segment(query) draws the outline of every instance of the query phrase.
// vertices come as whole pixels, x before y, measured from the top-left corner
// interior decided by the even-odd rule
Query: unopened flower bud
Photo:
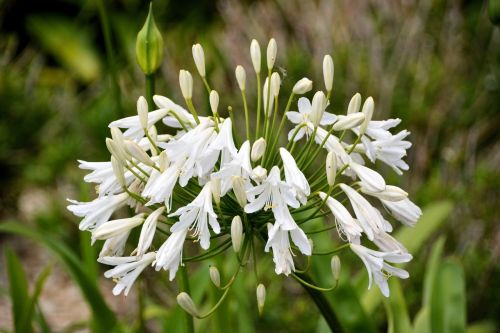
[[[218,288],[220,288],[220,274],[218,269],[214,266],[210,266],[209,271],[210,278],[213,284]]]
[[[251,43],[250,50],[251,58],[254,69],[257,74],[261,73],[260,72],[261,66],[261,53],[259,43],[254,38]]]
[[[318,126],[323,116],[325,110],[326,104],[326,98],[325,94],[321,91],[317,91],[313,97],[312,102],[312,106],[310,114],[310,119],[314,126]]]
[[[296,83],[293,88],[293,93],[297,95],[301,95],[306,93],[310,91],[312,88],[313,82],[307,78],[303,78],[296,82]]]
[[[356,93],[351,99],[349,103],[348,108],[347,114],[349,115],[350,114],[359,112],[359,111],[361,104],[361,95],[358,93]]]
[[[327,92],[329,92],[332,90],[334,74],[334,65],[332,57],[329,55],[325,55],[323,61],[323,73],[325,85]]]
[[[257,287],[256,291],[258,310],[260,315],[262,315],[264,307],[266,296],[266,289],[264,285],[263,284],[259,284]]]
[[[267,170],[261,166],[259,165],[252,170],[252,173],[251,178],[257,182],[260,183],[267,177]]]
[[[190,296],[186,293],[185,292],[181,292],[177,297],[177,302],[181,308],[192,316],[194,317],[198,317],[199,313],[197,308]]]
[[[271,76],[271,95],[275,97],[278,97],[281,83],[281,79],[278,73],[274,72]]]
[[[119,160],[123,163],[129,158],[123,149],[117,145],[115,141],[109,138],[106,138],[106,145],[108,149],[108,150],[111,154],[113,156]]]
[[[137,101],[137,110],[141,126],[144,130],[148,130],[148,104],[146,100],[143,96],[142,97],[141,95]]]
[[[116,157],[112,156],[111,157],[111,162],[113,171],[118,182],[122,187],[125,187],[126,185],[124,174],[124,169],[122,164]]]
[[[276,59],[277,51],[277,44],[274,38],[271,38],[268,44],[267,51],[267,65],[269,72],[273,67]]]
[[[258,138],[260,139],[256,140],[252,146],[251,155],[251,160],[254,162],[260,159],[263,155],[266,149],[266,142],[264,138]]]
[[[232,221],[231,226],[231,237],[233,249],[236,253],[240,251],[243,239],[243,226],[241,218],[239,216],[235,216]]]
[[[340,258],[336,255],[332,257],[331,262],[331,268],[333,277],[335,281],[338,281],[340,276],[341,266]]]
[[[192,46],[192,53],[195,64],[199,73],[201,77],[205,77],[206,76],[205,65],[205,60],[204,51],[201,45],[200,44],[196,44]]]
[[[148,155],[136,142],[128,140],[125,140],[125,146],[128,153],[138,161],[150,166],[154,166],[155,164]]]
[[[326,165],[326,169],[327,181],[329,186],[333,186],[335,183],[336,174],[337,170],[336,165],[336,157],[334,153],[335,152],[329,152],[327,155],[325,165]]]
[[[216,115],[218,111],[219,99],[219,94],[214,90],[210,91],[209,100],[211,108],[213,114]]]
[[[364,113],[358,112],[356,113],[352,113],[342,117],[340,115],[338,119],[338,121],[334,124],[332,128],[336,131],[346,130],[360,125],[364,121],[365,117]]]
[[[213,199],[218,206],[220,204],[221,196],[221,179],[219,178],[212,178],[211,181],[211,190],[213,198]]]
[[[241,177],[236,177],[238,176],[234,177],[232,181],[233,191],[240,206],[243,207],[247,204],[246,192],[244,186],[244,179]]]
[[[179,75],[179,82],[182,94],[185,99],[191,99],[192,97],[193,85],[193,80],[192,76],[190,72],[186,70],[180,70]]]
[[[163,40],[161,34],[156,25],[153,14],[152,3],[150,5],[149,12],[144,25],[137,35],[136,44],[136,56],[137,62],[143,72],[147,75],[154,73],[160,66],[163,56]]]
[[[160,170],[162,173],[168,168],[169,164],[169,160],[167,154],[165,150],[163,150],[159,155],[158,162]]]
[[[238,65],[235,70],[235,74],[238,85],[240,89],[240,90],[245,91],[246,87],[246,72],[244,68],[240,65]]]
[[[360,136],[364,135],[365,132],[372,117],[374,109],[374,102],[372,97],[368,97],[364,103],[363,105],[362,112],[365,116],[365,119],[360,128]]]

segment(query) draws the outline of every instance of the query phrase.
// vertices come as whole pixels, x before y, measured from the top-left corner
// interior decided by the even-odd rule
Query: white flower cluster
[[[219,113],[219,94],[211,89],[205,76],[205,56],[200,44],[193,46],[193,55],[197,69],[207,89],[211,114],[199,117],[192,100],[193,78],[187,70],[180,70],[179,81],[187,109],[162,96],[153,96],[157,108],[149,112],[147,100],[141,96],[137,103],[137,115],[115,121],[110,124],[111,137],[105,141],[112,158],[107,162],[80,162],[80,168],[92,171],[84,177],[85,182],[97,183],[98,198],[90,202],[70,201],[69,210],[82,219],[80,229],[92,232],[92,241],[105,240],[98,261],[115,267],[104,274],[117,282],[113,294],[127,293],[140,273],[148,266],[169,271],[170,280],[174,279],[179,266],[190,259],[182,256],[186,241],[198,242],[204,252],[197,258],[202,259],[217,255],[231,246],[244,258],[255,249],[251,238],[262,238],[265,243],[264,252],[272,252],[276,273],[288,275],[295,271],[293,248],[306,256],[313,256],[312,243],[301,226],[310,220],[331,213],[340,237],[361,258],[367,269],[371,285],[373,279],[385,296],[389,294],[387,279],[391,274],[405,279],[409,273],[390,264],[410,261],[412,257],[402,245],[389,234],[394,227],[370,201],[378,200],[388,213],[405,225],[414,226],[422,211],[407,198],[407,193],[398,187],[387,185],[383,177],[365,164],[381,161],[400,174],[409,167],[402,159],[411,145],[406,139],[409,133],[404,130],[394,135],[390,130],[401,122],[397,119],[373,121],[374,102],[370,96],[362,103],[361,94],[354,94],[344,115],[326,113],[332,89],[334,66],[330,55],[325,56],[323,66],[325,90],[316,92],[310,100],[305,97],[298,98],[298,111],[289,111],[296,98],[312,91],[312,81],[304,77],[296,83],[282,112],[279,107],[281,77],[273,69],[277,51],[276,42],[271,38],[267,51],[268,76],[260,87],[261,55],[259,44],[254,39],[249,50],[257,79],[256,121],[251,123],[248,116],[249,108],[246,98],[246,71],[241,65],[236,68],[236,79],[241,92],[245,117],[246,138],[241,144],[232,120],[234,116],[230,107],[230,117],[222,118]],[[127,205],[135,211],[134,217],[111,219],[114,213]],[[141,227],[138,243],[132,248],[126,247],[131,230]],[[282,148],[280,136],[287,119],[294,124]],[[373,250],[360,244],[364,237],[379,249]],[[169,134],[159,134],[160,122],[167,126]]]

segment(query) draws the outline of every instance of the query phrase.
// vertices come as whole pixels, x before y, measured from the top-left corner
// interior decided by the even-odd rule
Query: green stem
[[[190,295],[190,289],[188,276],[186,267],[185,265],[181,265],[180,269],[181,273],[181,277],[179,281],[180,283],[180,289]],[[194,333],[194,324],[193,317],[189,314],[187,312],[183,311],[185,316],[186,332],[190,333]]]
[[[305,284],[299,282],[317,306],[332,332],[343,332],[340,323],[327,299],[323,293]],[[311,285],[315,285],[315,284],[311,277],[306,273],[295,272],[295,275],[307,283]]]
[[[152,111],[154,108],[153,96],[155,91],[155,79],[154,74],[148,74],[150,75],[145,75],[146,93],[146,98],[148,105],[148,111]]]

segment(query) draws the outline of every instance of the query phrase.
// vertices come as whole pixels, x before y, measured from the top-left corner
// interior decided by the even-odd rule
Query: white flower
[[[95,228],[108,221],[114,211],[122,207],[126,204],[128,197],[128,193],[122,193],[117,195],[109,195],[100,197],[90,202],[80,202],[69,199],[67,200],[73,204],[67,206],[67,209],[71,211],[75,215],[83,218],[79,225],[80,230],[92,230]]]
[[[245,91],[246,85],[246,72],[244,68],[240,65],[238,65],[235,70],[235,74],[237,81],[239,87],[241,91]]]
[[[320,145],[326,139],[324,147],[328,152],[333,152],[336,159],[337,168],[341,168],[346,164],[350,163],[352,159],[347,153],[337,137],[331,134],[329,136],[327,131],[321,127],[317,127],[315,137],[315,142]],[[314,127],[311,123],[307,125],[308,129],[312,132]]]
[[[175,276],[179,266],[182,260],[182,252],[185,239],[187,234],[188,228],[181,228],[179,231],[173,232],[163,244],[158,251],[156,255],[156,259],[154,264],[157,271],[161,269],[168,270],[169,272],[169,280],[172,281]]]
[[[381,199],[381,202],[389,209],[391,213],[397,220],[406,225],[412,227],[414,226],[422,214],[421,209],[411,201],[407,198],[400,201],[392,201]]]
[[[310,79],[306,78],[303,78],[296,82],[296,83],[293,88],[293,93],[297,95],[301,95],[306,93],[310,91],[312,88],[313,83]]]
[[[373,240],[374,234],[383,231],[391,231],[387,225],[385,220],[381,216],[380,212],[369,203],[365,198],[352,188],[344,184],[340,184],[341,189],[342,189],[349,199],[358,220],[369,240]]]
[[[122,134],[126,138],[135,139],[139,139],[144,136],[144,132],[139,115],[135,115],[117,120],[110,123],[108,127],[110,128],[115,127],[121,128],[125,128],[127,130]],[[163,118],[168,114],[168,109],[160,109],[148,113],[148,128],[150,127]]]
[[[99,258],[110,256],[111,257],[118,257],[123,255],[125,248],[130,232],[130,231],[119,234],[120,235],[110,238],[105,241],[101,250],[99,254]]]
[[[381,251],[386,252],[391,252],[408,253],[407,249],[398,241],[393,237],[390,234],[383,232],[377,234],[376,233],[373,241],[375,245],[376,244]]]
[[[144,222],[143,213],[138,215],[130,218],[119,219],[106,222],[97,227],[92,233],[92,239],[94,240],[98,239],[100,240],[118,236],[119,235],[129,231]]]
[[[297,125],[289,132],[288,136],[288,140],[291,140],[293,135],[300,125],[305,124],[312,124],[311,118],[312,105],[308,98],[302,97],[298,101],[298,112],[294,111],[290,111],[286,113],[287,118],[293,123]],[[329,125],[333,124],[336,120],[336,115],[326,112],[324,112],[319,125]],[[312,131],[312,129],[308,126],[304,126],[299,129],[294,139],[295,142],[299,140],[306,134],[308,138]]]
[[[284,148],[280,148],[279,150],[283,163],[285,174],[285,178],[287,183],[295,190],[298,200],[303,204],[307,203],[307,198],[310,194],[310,187],[308,182],[303,173],[299,169],[292,155]]]
[[[105,272],[104,275],[107,278],[113,278],[117,283],[113,290],[113,295],[118,295],[123,291],[125,296],[127,296],[133,284],[142,271],[154,261],[156,255],[154,252],[150,252],[141,257],[136,256],[126,257],[104,257],[97,260],[100,262],[107,265],[113,265],[117,267]]]
[[[204,186],[197,197],[189,204],[180,208],[175,212],[169,215],[170,217],[175,216],[179,216],[179,221],[171,227],[170,231],[174,233],[180,230],[189,228],[195,230],[193,235],[198,237],[200,244],[203,249],[208,249],[210,242],[210,233],[208,227],[208,223],[216,234],[220,233],[220,227],[217,221],[217,216],[214,211],[212,205],[212,200],[211,185],[209,181]]]
[[[205,77],[206,74],[205,69],[205,60],[204,51],[201,45],[200,44],[196,44],[192,46],[192,53],[195,64],[200,75],[200,76]]]
[[[333,198],[329,196],[326,200],[326,204],[331,211],[334,216],[337,223],[339,233],[345,235],[349,242],[360,237],[363,230],[355,221],[352,217],[349,212],[340,202]],[[322,200],[325,200],[326,196],[325,192],[319,192],[319,195]]]
[[[311,255],[311,246],[304,232],[297,226],[296,228],[289,230],[285,230],[279,223],[275,223],[272,227],[268,228],[268,240],[266,244],[265,251],[268,252],[270,247],[272,248],[273,258],[275,265],[275,270],[276,274],[283,274],[288,275],[295,270],[289,239],[290,236],[293,242],[304,255]]]
[[[145,204],[148,206],[157,203],[164,202],[168,211],[171,206],[172,196],[172,192],[178,179],[180,174],[180,170],[178,166],[172,163],[163,173],[155,169],[151,172],[150,176],[142,192],[142,196],[151,199]]]
[[[334,74],[334,65],[332,57],[329,55],[325,55],[323,61],[323,73],[326,91],[330,92],[332,89]]]
[[[148,250],[152,243],[155,233],[158,219],[166,208],[162,206],[151,213],[146,219],[143,224],[140,235],[136,251],[136,255],[140,256],[144,254]]]
[[[156,105],[161,109],[167,111],[167,115],[163,119],[163,123],[169,127],[178,128],[182,128],[182,125],[177,118],[178,117],[184,124],[184,125],[192,128],[195,127],[196,123],[194,118],[189,112],[179,105],[175,103],[166,97],[157,95],[154,95],[153,99]],[[207,117],[199,117],[201,121],[206,121]]]
[[[361,245],[353,244],[351,242],[350,246],[354,253],[358,255],[365,265],[368,272],[369,280],[369,284],[368,289],[370,289],[373,281],[377,284],[383,295],[387,297],[389,296],[389,290],[387,280],[389,276],[393,275],[404,279],[409,277],[408,271],[391,266],[385,262],[394,263],[402,263],[410,261],[412,258],[411,254],[392,252],[380,252],[369,249]]]
[[[385,181],[381,175],[375,171],[367,167],[351,161],[349,164],[349,166],[356,174],[361,181],[362,185],[367,189],[372,192],[380,192],[385,190],[386,186]]]
[[[244,183],[248,185],[249,176],[252,170],[250,160],[250,145],[249,141],[245,141],[236,155],[230,162],[225,163],[222,167],[220,171],[212,173],[212,177],[217,178],[221,180],[221,196],[224,196],[233,186],[235,179],[239,178],[243,178]]]
[[[83,178],[85,182],[100,184],[97,188],[100,197],[107,194],[116,194],[122,192],[122,188],[120,184],[116,178],[113,170],[111,162],[90,162],[78,160],[80,169],[89,170],[93,170]],[[128,184],[133,181],[134,177],[130,170],[124,173],[126,183]]]
[[[362,192],[371,196],[377,197],[377,198],[389,201],[399,201],[403,200],[407,198],[408,193],[398,187],[390,185],[386,185],[385,189],[383,191],[375,192],[371,191],[367,188],[365,187],[363,183],[361,183],[361,190]]]

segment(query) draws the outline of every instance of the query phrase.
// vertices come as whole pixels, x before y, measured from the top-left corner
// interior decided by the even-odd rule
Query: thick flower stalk
[[[414,226],[422,211],[407,198],[407,192],[395,186],[388,185],[381,174],[374,170],[377,161],[387,165],[400,175],[409,168],[403,160],[411,143],[407,141],[408,131],[391,132],[400,123],[400,119],[376,120],[375,103],[370,96],[363,101],[359,92],[354,95],[344,112],[333,112],[329,106],[333,88],[334,61],[328,54],[323,62],[325,90],[312,91],[313,81],[301,77],[288,95],[282,89],[280,75],[274,68],[277,52],[276,42],[272,38],[267,49],[267,72],[261,75],[261,53],[258,41],[251,41],[250,53],[257,84],[255,103],[247,99],[246,71],[241,65],[236,68],[236,82],[242,97],[241,107],[224,105],[225,95],[212,89],[206,76],[204,52],[200,44],[193,45],[193,55],[196,67],[207,90],[207,103],[193,101],[193,77],[187,70],[180,70],[179,81],[185,107],[164,96],[153,96],[155,106],[150,106],[142,96],[138,99],[136,115],[114,121],[109,125],[112,136],[105,141],[111,156],[108,162],[80,162],[80,168],[91,171],[83,180],[97,184],[98,197],[89,203],[70,200],[69,210],[82,219],[80,229],[92,232],[92,241],[105,240],[98,261],[113,267],[104,274],[118,283],[113,292],[126,294],[142,271],[149,268],[168,271],[170,280],[174,280],[180,266],[221,255],[227,251],[233,252],[242,267],[250,260],[264,260],[269,255],[274,262],[276,274],[290,275],[311,288],[330,290],[312,285],[300,278],[296,270],[308,267],[308,257],[316,254],[312,246],[316,234],[336,228],[338,236],[331,239],[332,270],[337,284],[339,275],[341,251],[351,249],[366,266],[369,277],[369,289],[374,281],[385,296],[389,295],[387,280],[392,275],[406,279],[409,273],[391,264],[407,262],[413,258],[400,243],[390,235],[396,220],[407,226]],[[210,275],[225,297],[241,268],[224,284],[216,268],[212,268]],[[178,298],[181,306],[200,317],[187,293],[182,293]],[[125,218],[114,218],[114,213],[126,206],[130,207],[133,215]],[[184,250],[190,243],[199,248],[199,254],[186,256]],[[324,229],[311,228],[310,221],[323,217]],[[135,228],[139,236],[137,244],[129,242],[128,237]],[[243,133],[238,133],[233,123],[235,119],[245,124]],[[264,301],[263,285],[258,292],[260,310]],[[167,125],[169,134],[158,132]],[[210,105],[210,110],[201,109],[200,105]],[[227,107],[230,116],[224,116]]]

